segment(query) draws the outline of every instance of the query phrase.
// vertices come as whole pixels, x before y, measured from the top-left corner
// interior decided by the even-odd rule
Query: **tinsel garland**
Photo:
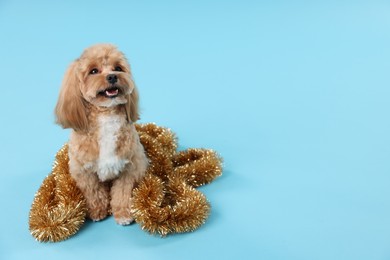
[[[70,177],[68,163],[69,159],[68,154],[68,147],[66,145],[58,151],[52,172],[43,182],[35,196],[30,212],[29,225],[31,234],[39,241],[44,242],[48,241],[55,242],[63,240],[76,233],[85,221],[87,209],[83,195],[76,185],[75,181]]]
[[[148,169],[145,177],[133,192],[133,206],[132,211],[135,221],[145,230],[152,234],[159,234],[164,236],[170,233],[178,233],[192,231],[204,223],[209,214],[210,205],[205,196],[194,188],[209,183],[222,173],[221,159],[215,151],[204,149],[193,149],[177,152],[177,140],[173,132],[166,128],[157,126],[153,124],[135,125],[150,162]],[[29,225],[31,234],[39,241],[44,242],[48,241],[55,242],[66,239],[76,233],[85,221],[87,209],[82,194],[69,174],[67,144],[57,153],[52,172],[43,182],[35,196],[30,212]]]

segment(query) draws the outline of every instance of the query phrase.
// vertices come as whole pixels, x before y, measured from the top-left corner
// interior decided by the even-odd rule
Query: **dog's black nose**
[[[115,84],[117,81],[117,76],[114,74],[109,74],[108,76],[107,74],[106,80],[111,84]]]

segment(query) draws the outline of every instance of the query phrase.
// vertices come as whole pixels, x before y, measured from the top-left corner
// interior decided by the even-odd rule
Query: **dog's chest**
[[[99,152],[97,164],[97,173],[101,181],[109,180],[117,177],[128,161],[124,159],[119,157],[117,153],[118,147],[118,139],[121,133],[122,127],[125,123],[125,121],[122,117],[115,115],[101,115],[98,119],[99,132],[98,139]]]

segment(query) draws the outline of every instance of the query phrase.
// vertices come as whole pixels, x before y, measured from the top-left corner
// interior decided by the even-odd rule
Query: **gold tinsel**
[[[29,225],[31,234],[39,241],[44,242],[48,241],[55,242],[66,239],[77,232],[85,220],[87,210],[85,202],[81,192],[77,187],[74,181],[69,174],[68,160],[69,162],[67,145],[66,145],[58,151],[52,172],[43,182],[35,196],[30,212]]]
[[[193,188],[208,183],[221,174],[222,170],[221,165],[221,159],[214,151],[203,149],[190,149],[176,153],[177,145],[175,135],[168,129],[156,126],[155,124],[137,125],[141,142],[144,146],[147,155],[150,160],[150,164],[147,172],[147,176],[133,192],[133,216],[138,224],[145,230],[151,233],[157,233],[164,236],[170,233],[177,233],[193,231],[205,222],[209,213],[210,207],[205,195]]]
[[[142,228],[150,233],[164,236],[170,233],[178,233],[192,231],[204,223],[208,216],[210,210],[210,206],[205,196],[194,188],[209,183],[221,174],[222,170],[220,157],[213,151],[205,149],[189,149],[185,151],[177,152],[177,141],[175,135],[168,129],[151,124],[135,125],[150,162],[148,169],[145,177],[133,192],[133,206],[132,211],[134,219]],[[45,180],[35,196],[31,209],[29,222],[31,234],[39,241],[49,241],[54,242],[63,240],[76,233],[84,222],[87,210],[82,194],[69,174],[67,144],[57,154],[52,172]]]

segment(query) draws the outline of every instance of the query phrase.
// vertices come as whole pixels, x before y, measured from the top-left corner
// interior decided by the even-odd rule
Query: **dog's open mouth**
[[[117,97],[120,93],[120,89],[118,87],[112,86],[114,87],[110,87],[104,90],[99,92],[98,94],[109,98],[113,98]]]

